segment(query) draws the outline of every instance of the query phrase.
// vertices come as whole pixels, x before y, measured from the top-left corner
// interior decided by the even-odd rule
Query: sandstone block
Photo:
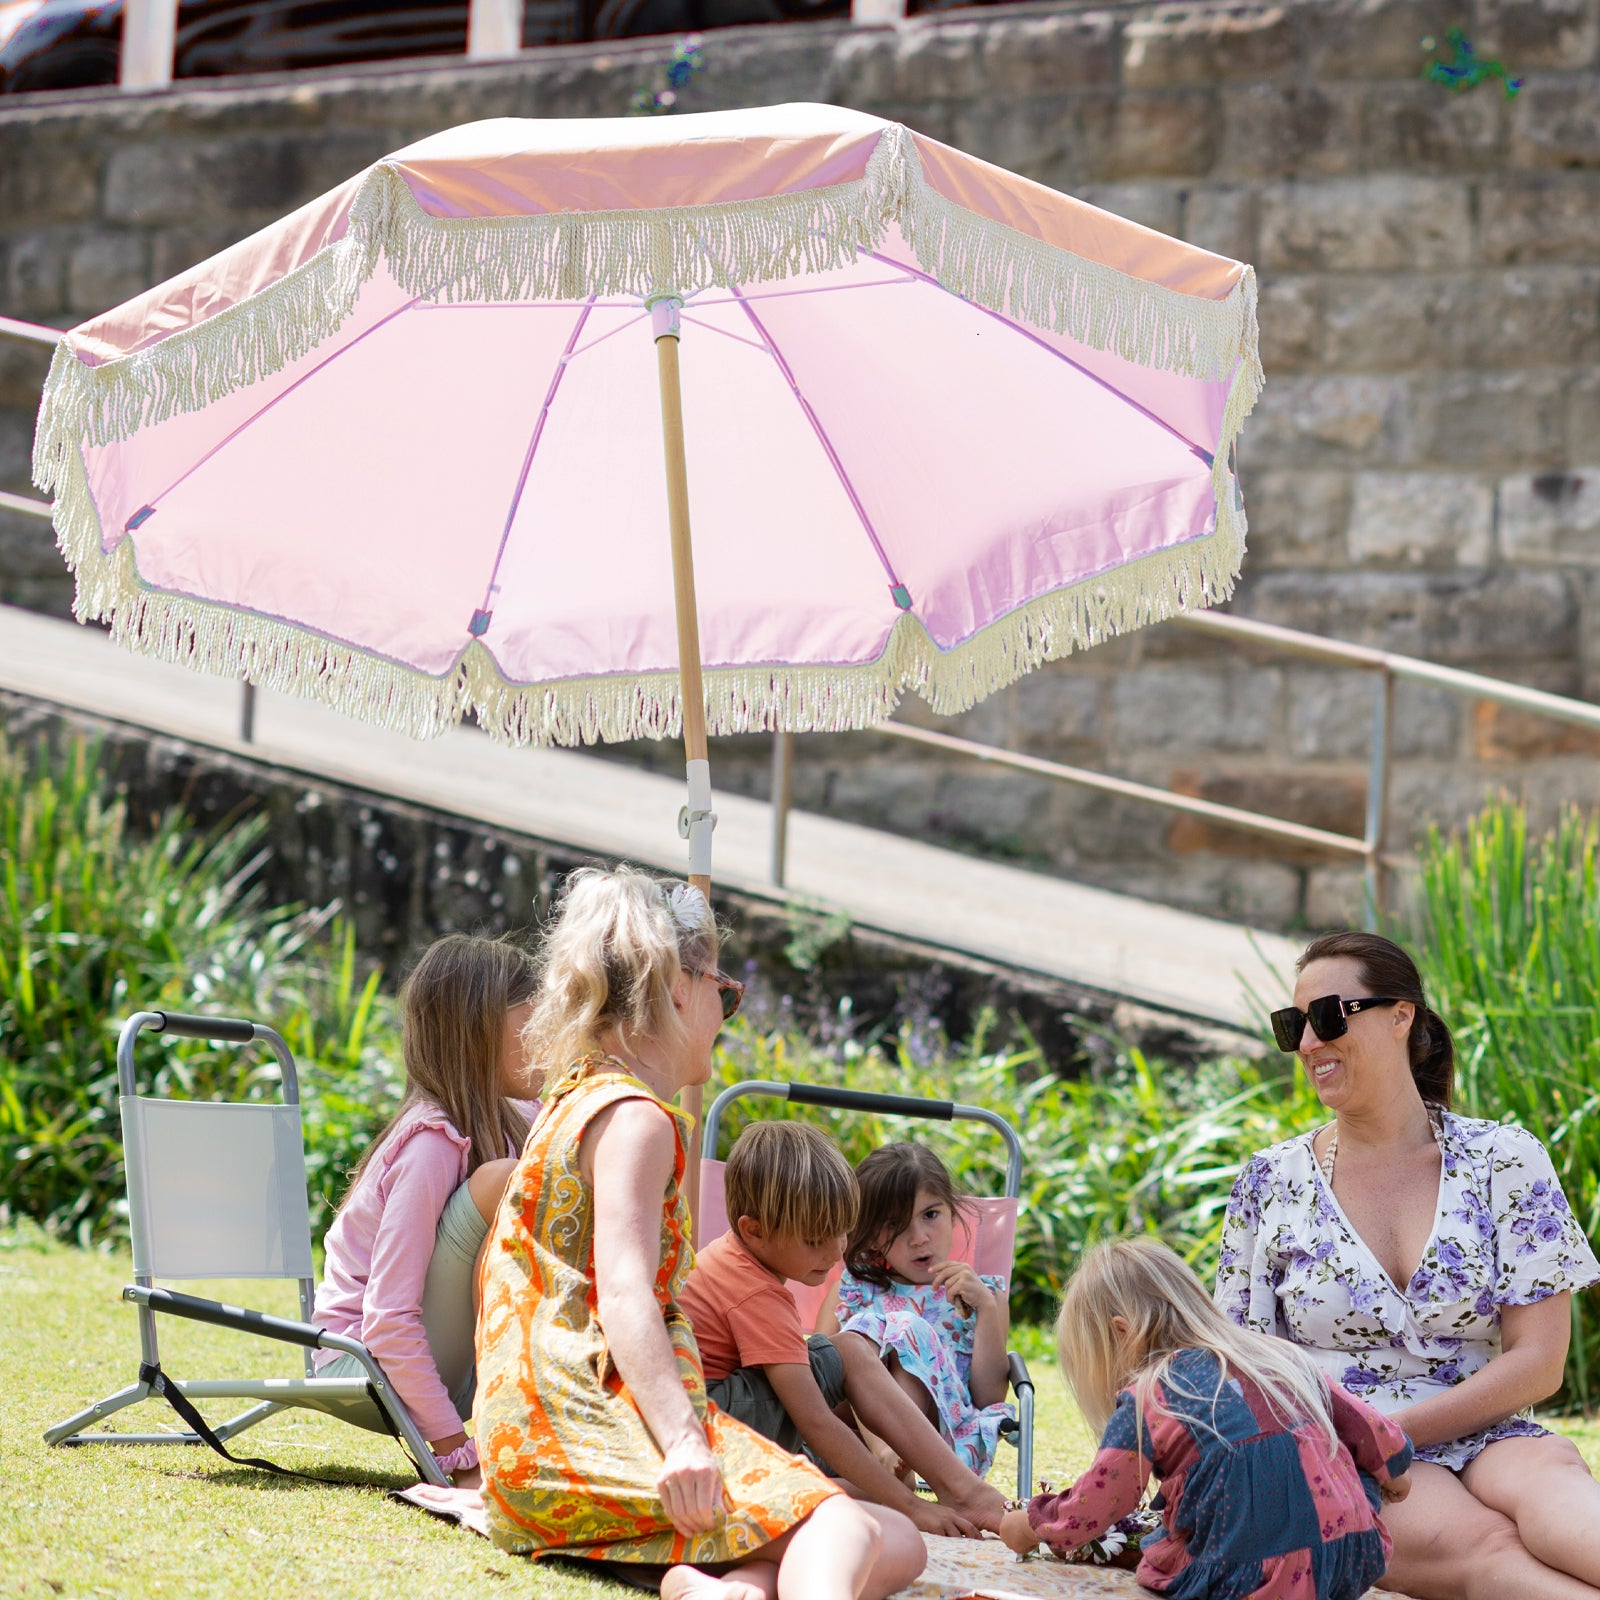
[[[1366,171],[1428,172],[1477,172],[1493,166],[1503,146],[1508,109],[1502,94],[1490,92],[1456,94],[1428,81],[1382,82],[1369,85],[1364,96],[1361,141]]]
[[[1200,247],[1237,260],[1253,261],[1256,255],[1256,208],[1253,190],[1248,185],[1191,186],[1187,191],[1183,210],[1182,237]]]
[[[1024,747],[1048,755],[1060,745],[1080,745],[1101,739],[1103,732],[1102,696],[1104,679],[1068,661],[1049,665],[1024,676],[1009,692],[1016,734]]]
[[[1213,167],[1219,143],[1220,121],[1214,96],[1203,89],[1160,93],[1124,92],[1115,95],[1085,97],[1079,112],[1085,148],[1084,176],[1091,181],[1207,175]]]
[[[1268,383],[1242,437],[1247,461],[1272,466],[1321,466],[1386,465],[1405,459],[1409,449],[1411,399],[1406,381],[1391,377],[1342,375],[1285,377]]]
[[[1528,173],[1484,180],[1479,187],[1479,257],[1488,264],[1512,264],[1568,261],[1591,265],[1600,257],[1600,172],[1574,172],[1557,175]]]
[[[8,338],[0,339],[0,407],[14,408],[31,418],[37,411],[40,393],[47,376],[52,353],[48,346]]]
[[[1311,931],[1361,926],[1365,915],[1367,890],[1364,869],[1359,866],[1314,866],[1307,869],[1305,885],[1305,924]]]
[[[0,238],[0,281],[4,286],[4,302],[7,313],[27,320],[56,321],[66,310],[66,266],[73,238],[63,230],[45,228]]]
[[[1600,465],[1569,470],[1514,475],[1501,480],[1499,492],[1499,532],[1501,551],[1509,562],[1537,564],[1552,563],[1600,568]],[[1591,442],[1600,447],[1600,437]]]
[[[1161,88],[1271,77],[1292,69],[1297,49],[1289,6],[1267,6],[1257,10],[1216,10],[1172,4],[1130,18],[1122,33],[1121,81],[1130,88]]]
[[[1535,78],[1511,105],[1511,150],[1513,161],[1521,167],[1600,168],[1600,72],[1556,78]]]
[[[275,137],[254,136],[125,145],[113,151],[108,164],[104,208],[107,218],[118,221],[190,223],[197,215],[218,221],[229,215],[280,214],[339,184],[388,152],[388,138],[369,129],[343,132]]]
[[[838,70],[853,100],[867,104],[976,97],[987,93],[983,70],[983,32],[979,24],[942,22],[891,29],[865,29],[857,37],[840,39],[837,50]]]
[[[1181,236],[1183,192],[1176,184],[1131,183],[1084,184],[1074,190],[1076,197],[1119,216],[1172,237]]]
[[[1355,474],[1348,540],[1350,560],[1365,566],[1474,567],[1486,565],[1493,554],[1493,484],[1475,477],[1424,473],[1362,473]]]
[[[150,278],[152,283],[161,283],[218,253],[247,236],[251,229],[248,223],[178,226],[159,228],[150,234],[151,267]]]
[[[1514,73],[1536,68],[1578,68],[1594,65],[1600,48],[1600,9],[1595,0],[1478,0],[1475,43],[1486,58],[1503,58]]]
[[[0,410],[0,484],[31,495],[31,457],[34,428],[34,415],[22,408]]]
[[[1327,280],[1315,275],[1290,276],[1270,275],[1259,287],[1260,352],[1263,365],[1271,379],[1284,372],[1303,372],[1319,366],[1323,340],[1323,305]]]
[[[968,152],[1046,184],[1074,193],[1086,174],[1086,157],[1080,142],[1075,101],[1061,96],[994,98],[952,105],[950,142]]]
[[[1043,16],[1012,14],[985,23],[982,32],[982,68],[989,95],[1049,93],[1072,89],[1103,88],[1116,81],[1118,45],[1116,22],[1107,12]]]
[[[1578,642],[1578,606],[1574,580],[1563,572],[1530,570],[1478,572],[1352,572],[1333,585],[1320,573],[1279,571],[1244,577],[1233,603],[1235,613],[1331,637],[1448,664],[1522,675],[1540,663],[1574,661]]]
[[[1251,571],[1284,567],[1342,567],[1346,560],[1345,532],[1350,500],[1350,478],[1346,472],[1290,469],[1249,470],[1247,463],[1243,482],[1249,529],[1247,567]]]
[[[1576,691],[1586,699],[1600,703],[1600,570],[1582,569],[1573,575],[1579,600],[1579,680]]]
[[[1286,271],[1428,271],[1463,265],[1472,259],[1472,221],[1468,186],[1462,181],[1395,176],[1268,185],[1261,192],[1261,266]]]
[[[0,509],[0,603],[65,618],[70,616],[74,590],[73,579],[55,546],[51,524]]]
[[[147,243],[142,233],[118,231],[98,231],[86,237],[72,250],[68,265],[68,306],[72,313],[81,317],[100,313],[145,290],[150,284]]]
[[[1596,440],[1600,440],[1600,372],[1592,370],[1574,376],[1569,387],[1567,426],[1567,459],[1577,461],[1590,458],[1594,452]]]
[[[1600,757],[1600,732],[1522,711],[1498,703],[1479,700],[1472,706],[1473,756],[1485,762],[1519,762],[1564,756]]]
[[[1342,86],[1328,89],[1315,82],[1258,83],[1224,90],[1222,97],[1223,134],[1218,165],[1221,173],[1231,178],[1287,177],[1343,174],[1357,170],[1360,147],[1360,102]]]
[[[1301,920],[1302,870],[1269,859],[1185,857],[1175,860],[1163,851],[1164,859],[1149,864],[1120,861],[1100,867],[1091,862],[1074,869],[1074,876],[1114,890],[1212,916],[1224,916],[1254,927],[1284,928]]]
[[[59,222],[92,218],[98,210],[101,158],[93,143],[72,141],[61,137],[41,137],[37,123],[21,120],[0,124],[0,216],[9,227],[25,222]]]
[[[1091,876],[1096,866],[1168,859],[1164,841],[1171,813],[1153,804],[1124,800],[1100,792],[1058,784],[1051,819],[1063,861],[1072,867],[1074,876]],[[1114,883],[1115,877],[1090,880]]]
[[[1209,672],[1173,666],[1149,666],[1118,675],[1112,686],[1113,733],[1118,751],[1153,749],[1172,752],[1210,750],[1240,751],[1264,748],[1275,732],[1280,706],[1283,673],[1277,669],[1224,668]]]
[[[1303,668],[1291,674],[1288,711],[1289,749],[1294,755],[1310,760],[1371,762],[1377,675],[1360,669]],[[1398,682],[1395,687],[1389,746],[1393,757],[1451,756],[1458,748],[1464,703],[1445,691],[1424,685]]]
[[[1414,387],[1417,412],[1417,451],[1419,458],[1483,469],[1507,468],[1534,463],[1561,464],[1565,453],[1565,375],[1559,372],[1530,371],[1526,372],[1450,374],[1431,381],[1420,379]]]
[[[1442,39],[1450,26],[1459,26],[1472,34],[1473,16],[1465,0],[1338,0],[1317,8],[1314,25],[1306,29],[1305,66],[1314,79],[1351,79],[1406,78],[1419,74],[1427,57],[1419,42],[1425,35]]]
[[[1432,364],[1437,336],[1437,280],[1397,272],[1355,276],[1335,275],[1322,280],[1324,299],[1324,354],[1327,367],[1338,370],[1407,371]]]
[[[1213,802],[1359,839],[1365,825],[1366,777],[1333,769],[1309,770],[1301,765],[1272,768],[1194,773],[1180,791]],[[1237,856],[1265,855],[1297,863],[1327,862],[1329,853],[1314,847],[1268,838],[1256,833],[1198,817],[1178,815],[1168,834],[1168,845],[1177,855],[1205,851]],[[1180,788],[1175,774],[1173,787]]]

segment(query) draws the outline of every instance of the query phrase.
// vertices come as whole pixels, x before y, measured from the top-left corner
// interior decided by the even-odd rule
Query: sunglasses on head
[[[700,975],[711,978],[718,988],[723,1020],[730,1020],[740,1008],[745,990],[745,983],[716,970],[701,973]]]
[[[1308,1021],[1318,1041],[1328,1042],[1345,1035],[1348,1030],[1347,1018],[1362,1011],[1398,1003],[1395,998],[1371,997],[1347,999],[1335,994],[1320,997],[1309,1002],[1305,1010],[1292,1006],[1271,1012],[1270,1020],[1276,1044],[1282,1052],[1297,1052]]]

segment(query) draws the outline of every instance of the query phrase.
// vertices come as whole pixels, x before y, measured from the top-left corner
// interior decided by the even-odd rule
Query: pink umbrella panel
[[[79,579],[79,613],[105,616],[136,647],[302,694],[426,735],[471,710],[493,735],[540,743],[672,734],[679,726],[678,661],[651,299],[680,300],[682,391],[701,649],[710,730],[857,728],[883,719],[909,687],[942,712],[960,710],[1044,659],[1228,593],[1243,553],[1244,523],[1229,452],[1259,385],[1251,270],[1147,232],[874,118],[820,106],[610,123],[476,123],[405,150],[295,216],[63,340],[41,413],[35,473],[57,495],[60,538]]]

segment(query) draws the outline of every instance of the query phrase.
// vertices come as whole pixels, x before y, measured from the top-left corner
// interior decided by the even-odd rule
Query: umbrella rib
[[[1111,394],[1171,436],[1204,461],[1208,467],[1213,464],[1214,456],[1189,439],[1173,426],[1121,391],[1113,384],[1040,337],[1032,330],[996,311],[964,296],[956,295],[931,275],[870,250],[862,252],[885,265],[899,267],[916,278],[972,307],[1032,342]]]
[[[596,297],[591,295],[583,305],[575,322],[562,355],[557,364],[531,435],[507,514],[482,603],[469,624],[469,631],[476,637],[487,631],[498,575],[512,528],[549,413],[585,325],[595,305]]]
[[[420,297],[415,297],[386,315],[304,373],[234,428],[206,452],[178,477],[138,509],[129,520],[129,530],[147,520],[159,502],[178,488],[230,443],[268,412],[336,360],[353,349],[366,338],[418,304]]]
[[[910,597],[901,583],[854,485],[816,411],[801,390],[790,366],[770,333],[737,285],[730,284],[730,290],[773,358],[811,426],[856,514],[887,576],[896,605],[909,610]]]

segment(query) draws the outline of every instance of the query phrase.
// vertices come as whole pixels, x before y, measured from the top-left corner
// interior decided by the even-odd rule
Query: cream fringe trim
[[[909,687],[944,715],[960,711],[1044,661],[1230,594],[1244,553],[1245,521],[1230,463],[1233,444],[1261,389],[1254,272],[1247,267],[1227,299],[1213,302],[1148,284],[962,210],[927,185],[909,132],[886,128],[861,181],[822,190],[681,210],[442,220],[423,213],[398,171],[381,163],[369,171],[351,207],[347,235],[269,289],[147,349],[91,368],[59,344],[41,404],[33,461],[35,484],[56,497],[57,542],[79,581],[74,611],[81,620],[109,617],[118,640],[165,659],[325,702],[349,714],[425,737],[445,730],[470,709],[493,735],[515,742],[558,743],[676,735],[680,722],[676,673],[570,681],[534,688],[505,684],[486,648],[474,641],[443,680],[266,617],[144,587],[126,536],[106,555],[82,452],[207,405],[284,367],[336,332],[381,261],[408,293],[455,301],[629,295],[779,278],[846,265],[897,224],[923,269],[953,292],[989,308],[1150,367],[1208,381],[1233,375],[1213,477],[1217,520],[1213,534],[1034,600],[943,655],[912,614],[900,616],[877,662],[831,667],[706,670],[708,728],[719,735],[782,726],[796,731],[849,730],[885,719]]]

